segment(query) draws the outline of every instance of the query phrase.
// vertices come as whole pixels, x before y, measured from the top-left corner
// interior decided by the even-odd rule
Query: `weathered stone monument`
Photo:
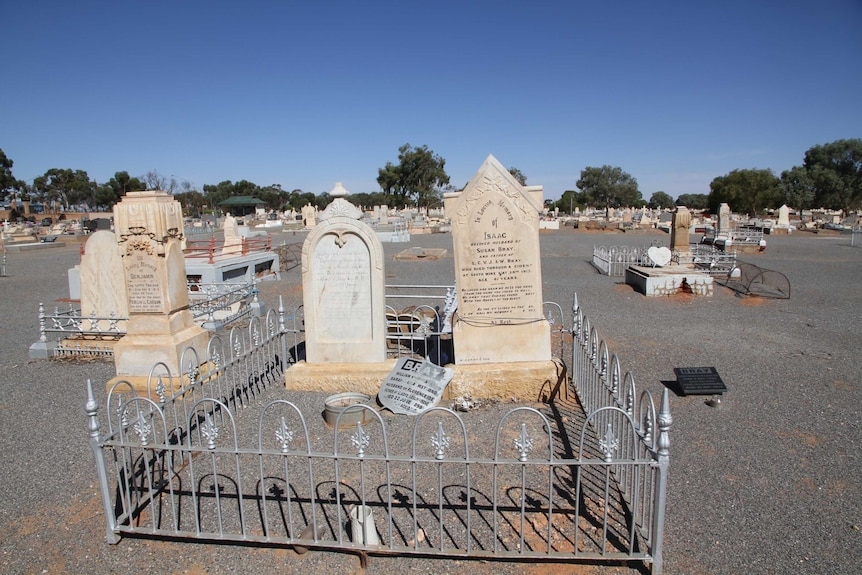
[[[726,203],[721,203],[719,207],[718,223],[718,227],[716,231],[716,236],[726,236],[730,233],[731,219],[731,211],[730,206]]]
[[[201,361],[205,359],[209,337],[207,331],[195,324],[189,306],[182,242],[182,213],[180,204],[164,191],[128,192],[122,201],[114,206],[114,224],[122,258],[129,316],[127,334],[114,346],[114,358],[117,377],[127,379],[138,377],[146,378],[155,362],[163,362],[174,376],[180,376],[189,366],[180,365],[184,349],[191,347],[196,350]]]
[[[302,218],[304,225],[306,228],[310,229],[315,227],[317,223],[316,216],[316,211],[315,207],[310,204],[308,204],[301,209]]]
[[[128,315],[128,300],[126,292],[126,282],[119,281],[125,274],[120,250],[114,233],[107,230],[99,230],[89,235],[79,268],[81,316],[87,318],[123,318],[121,322],[117,320],[117,329],[126,330],[126,319]],[[97,322],[100,330],[109,331],[111,327],[109,320],[103,319]]]
[[[778,218],[777,225],[784,228],[790,227],[789,212],[790,211],[787,205],[785,204],[778,209]]]
[[[372,228],[360,221],[361,210],[343,198],[348,194],[339,183],[330,194],[336,199],[318,216],[319,220],[304,242],[302,252],[303,309],[305,324],[305,359],[286,372],[287,388],[341,391],[348,385],[348,391],[375,392],[395,362],[386,360],[386,339],[383,247]]]
[[[529,388],[537,381],[554,380],[556,364],[552,361],[549,324],[543,316],[542,282],[539,237],[539,208],[517,181],[493,156],[489,156],[453,204],[452,223],[458,308],[453,323],[453,337],[456,368],[453,383],[457,393],[470,393],[477,397],[533,396],[536,390]]]
[[[231,214],[226,214],[223,226],[223,234],[224,240],[221,255],[236,254],[241,254],[243,239],[239,233],[238,223],[235,217]]]
[[[670,246],[671,250],[675,250],[686,253],[690,251],[690,238],[689,238],[691,222],[691,214],[687,207],[683,206],[677,206],[673,212],[671,229]]]

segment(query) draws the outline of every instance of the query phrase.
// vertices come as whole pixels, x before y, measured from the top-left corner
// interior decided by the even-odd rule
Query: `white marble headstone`
[[[647,255],[654,264],[659,267],[663,267],[671,262],[672,253],[670,249],[666,247],[651,246],[647,251]]]

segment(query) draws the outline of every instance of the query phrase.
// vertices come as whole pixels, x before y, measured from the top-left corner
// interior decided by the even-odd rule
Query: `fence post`
[[[657,419],[658,431],[656,442],[657,451],[656,456],[656,487],[652,533],[652,550],[653,562],[652,571],[653,575],[662,575],[663,561],[662,557],[665,515],[667,492],[669,461],[670,457],[669,450],[670,445],[669,432],[673,422],[669,407],[669,389],[665,388],[662,395],[661,405]]]
[[[111,492],[107,477],[107,470],[103,451],[99,443],[100,423],[98,417],[98,405],[95,399],[91,380],[87,379],[87,400],[85,406],[85,411],[88,417],[88,432],[90,445],[93,451],[106,524],[106,539],[109,544],[117,544],[121,538],[115,532],[116,520],[111,499]]]
[[[215,236],[211,234],[208,249],[208,263],[213,265],[214,261],[215,241]]]
[[[278,319],[278,326],[280,342],[281,360],[285,372],[288,367],[287,345],[287,331],[285,321],[285,310],[283,302],[283,296],[279,294]]]

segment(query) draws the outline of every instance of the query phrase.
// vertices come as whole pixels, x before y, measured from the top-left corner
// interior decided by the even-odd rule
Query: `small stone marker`
[[[727,388],[718,373],[715,367],[690,367],[688,368],[674,368],[674,372],[681,390],[684,395],[701,395],[720,394],[726,392]]]
[[[663,267],[671,261],[672,253],[670,249],[666,247],[651,246],[647,251],[648,256],[657,267]]]
[[[386,408],[397,414],[415,415],[435,405],[440,401],[443,391],[453,376],[453,369],[436,366],[427,358],[422,361],[410,358],[401,358],[383,383],[378,394],[379,401]]]

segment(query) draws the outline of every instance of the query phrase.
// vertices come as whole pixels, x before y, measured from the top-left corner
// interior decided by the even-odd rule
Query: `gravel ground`
[[[743,298],[720,286],[712,298],[645,298],[617,279],[599,275],[590,264],[593,245],[667,245],[667,235],[660,232],[608,233],[565,230],[541,233],[544,298],[570,308],[574,291],[586,315],[640,386],[657,396],[674,376],[672,367],[715,366],[730,389],[719,407],[707,407],[702,396],[672,397],[671,465],[665,541],[665,573],[670,575],[807,573],[856,574],[862,555],[862,466],[860,462],[862,388],[859,321],[862,249],[850,247],[849,235],[800,233],[789,236],[770,236],[765,253],[740,255],[740,259],[786,274],[793,290],[790,300]],[[83,410],[86,380],[91,378],[101,399],[114,367],[111,363],[28,360],[28,346],[38,339],[38,303],[52,307],[68,294],[67,270],[79,260],[77,244],[8,253],[8,276],[0,280],[0,472],[0,573],[56,573],[129,574],[144,571],[178,574],[243,573],[298,573],[321,568],[330,573],[357,573],[361,568],[356,556],[315,551],[301,556],[284,549],[184,543],[127,538],[114,546],[104,543],[104,526]],[[385,244],[387,284],[454,284],[450,234],[414,236],[410,244]],[[503,573],[620,575],[645,571],[623,566],[496,563],[371,557],[370,573]],[[273,307],[282,295],[288,308],[301,302],[300,269],[295,267],[278,282],[261,283],[262,301]],[[446,257],[431,261],[396,261],[393,254],[412,246],[448,249]],[[303,233],[276,235],[275,242],[302,242]]]

